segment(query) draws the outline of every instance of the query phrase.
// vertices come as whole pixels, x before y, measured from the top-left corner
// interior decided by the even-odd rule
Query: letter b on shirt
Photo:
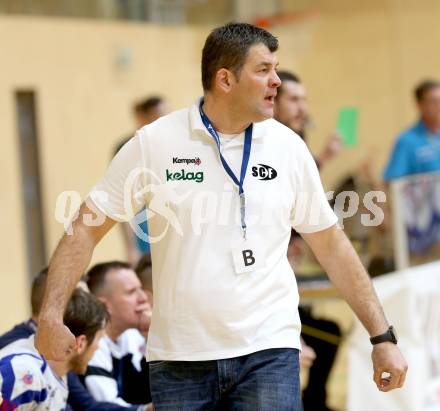
[[[265,255],[261,248],[255,242],[247,241],[246,244],[239,244],[232,249],[232,253],[234,265],[235,272],[238,274],[255,271],[265,266]]]
[[[255,258],[253,253],[252,250],[248,249],[249,250],[244,250],[242,251],[244,266],[247,267],[251,266],[255,264]]]

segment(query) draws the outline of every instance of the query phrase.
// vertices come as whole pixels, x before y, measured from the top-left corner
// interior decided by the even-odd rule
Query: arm
[[[321,169],[333,158],[339,153],[342,147],[342,143],[340,135],[336,131],[328,136],[326,143],[323,149],[320,154],[316,158],[316,162],[319,168]]]
[[[327,229],[313,233],[301,234],[310,247],[333,283],[358,317],[371,336],[382,334],[389,328],[381,305],[367,273],[363,267],[354,249],[342,230],[335,225]],[[407,364],[396,345],[386,342],[374,346],[372,354],[374,373],[374,380],[381,391],[387,391],[403,386],[407,369]],[[381,376],[384,371],[391,374],[389,382]]]
[[[103,236],[112,228],[117,221],[126,221],[133,217],[145,204],[145,194],[143,190],[148,185],[148,179],[145,175],[145,160],[148,155],[141,141],[146,130],[142,130],[121,149],[111,162],[105,174],[98,184],[94,186],[87,200],[81,207],[72,227],[73,231],[72,235],[64,235],[54,253],[50,265],[45,295],[39,318],[39,325],[36,337],[36,348],[49,359],[62,360],[66,359],[66,354],[75,348],[75,340],[73,335],[63,324],[63,314],[68,300],[77,282],[89,264],[95,247]],[[91,225],[92,219],[95,225]],[[94,209],[89,208],[87,204]]]
[[[69,352],[75,348],[76,344],[74,336],[63,323],[63,314],[69,298],[81,276],[89,264],[95,247],[103,236],[113,227],[115,221],[105,217],[96,210],[91,210],[84,202],[79,211],[79,215],[73,224],[73,234],[63,236],[55,251],[50,264],[46,290],[39,318],[39,324],[37,332],[35,345],[39,352],[48,359],[59,360],[64,360]],[[82,221],[85,214],[99,215],[104,221],[100,226],[88,226]]]

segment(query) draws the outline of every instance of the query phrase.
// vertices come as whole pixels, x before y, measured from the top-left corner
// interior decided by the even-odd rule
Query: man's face
[[[304,133],[308,119],[308,109],[306,99],[306,92],[304,87],[302,84],[289,80],[282,83],[282,90],[276,100],[275,109],[275,119],[282,123],[297,133],[301,135]]]
[[[424,93],[422,100],[418,104],[419,110],[423,119],[429,123],[434,124],[440,125],[440,87],[435,87]]]
[[[87,340],[85,336],[81,336],[82,340],[85,345],[85,349],[81,354],[77,354],[72,357],[70,361],[70,371],[71,371],[77,374],[85,374],[88,364],[93,356],[99,345],[99,342],[104,333],[104,329],[97,331],[92,342],[90,344]]]
[[[254,122],[261,121],[273,117],[274,101],[277,92],[277,88],[280,84],[280,80],[276,72],[278,61],[275,54],[271,52],[265,45],[261,44],[251,46],[249,50],[244,64],[238,78],[234,78],[230,93],[231,102],[239,116]]]
[[[110,316],[110,323],[118,329],[123,330],[131,328],[138,328],[140,324],[144,319],[145,313],[152,310],[145,293],[142,289],[141,284],[135,272],[131,269],[123,269],[114,269],[107,273],[106,280],[105,295],[101,296],[108,309]]]

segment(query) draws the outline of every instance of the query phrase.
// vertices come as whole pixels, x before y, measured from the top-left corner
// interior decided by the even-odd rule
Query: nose
[[[276,71],[274,69],[273,74],[271,81],[271,87],[277,88],[281,85],[281,81]]]
[[[146,293],[142,290],[139,290],[138,298],[139,302],[140,303],[144,303],[148,301],[148,297]]]
[[[306,114],[307,112],[307,105],[305,99],[300,99],[298,102],[298,111],[302,114]]]

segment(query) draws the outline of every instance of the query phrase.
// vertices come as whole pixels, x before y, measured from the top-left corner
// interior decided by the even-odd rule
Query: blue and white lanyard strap
[[[215,140],[219,153],[219,157],[226,172],[238,187],[240,199],[240,208],[241,224],[244,238],[246,239],[246,222],[245,218],[246,210],[246,200],[243,185],[250,156],[252,140],[252,123],[245,129],[245,137],[242,161],[240,176],[240,181],[235,175],[226,161],[221,152],[220,138],[217,132],[212,125],[209,119],[203,110],[202,106],[203,104],[203,99],[200,103],[199,108],[202,121],[208,131]]]

